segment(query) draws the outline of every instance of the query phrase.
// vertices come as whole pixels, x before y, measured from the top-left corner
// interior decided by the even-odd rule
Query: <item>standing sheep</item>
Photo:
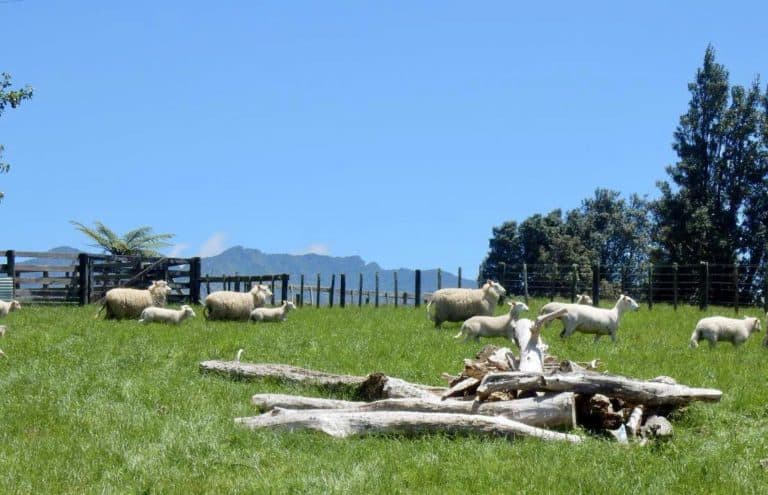
[[[428,317],[433,320],[437,329],[444,321],[456,322],[463,321],[474,316],[492,316],[499,299],[506,294],[506,290],[497,282],[488,280],[480,289],[464,289],[454,288],[437,290],[433,295],[427,306]],[[434,313],[429,309],[434,306]]]
[[[204,303],[205,307],[204,312],[206,319],[213,320],[248,320],[252,311],[256,308],[263,306],[272,295],[272,293],[266,285],[256,285],[249,292],[245,293],[230,291],[217,291],[210,294],[205,298]]]
[[[189,317],[195,317],[196,315],[193,310],[189,305],[182,305],[179,310],[155,307],[148,307],[143,310],[138,321],[141,323],[148,323],[153,321],[166,323],[177,324]]]
[[[713,316],[705,318],[699,320],[690,338],[690,347],[694,348],[698,347],[698,341],[703,339],[709,341],[710,347],[713,347],[717,341],[729,341],[735,346],[743,344],[750,335],[761,330],[761,324],[758,318],[745,316],[743,319],[731,318],[720,316]]]
[[[563,306],[568,312],[559,318],[565,325],[560,335],[563,339],[576,331],[589,334],[595,334],[595,343],[599,340],[602,335],[610,335],[612,341],[616,342],[616,335],[621,317],[625,312],[639,310],[639,305],[629,296],[621,295],[612,309],[606,309],[577,304],[567,304]]]
[[[507,303],[511,308],[507,314],[499,316],[474,316],[470,318],[463,323],[460,332],[453,338],[459,338],[464,334],[464,342],[473,337],[475,341],[479,341],[479,337],[490,337],[505,336],[514,341],[514,324],[522,311],[528,311],[529,309],[523,302],[515,301]]]
[[[21,309],[21,304],[16,300],[12,300],[7,302],[0,300],[0,317],[8,316],[9,312]]]
[[[551,302],[544,305],[540,310],[538,315],[543,315],[548,314],[554,312],[569,303],[555,302]],[[589,295],[585,293],[586,294],[579,294],[576,299],[575,304],[593,305],[593,300]]]
[[[160,280],[152,282],[148,289],[144,290],[127,288],[115,288],[108,291],[105,296],[105,302],[99,310],[97,316],[106,308],[106,319],[133,319],[138,318],[144,309],[152,306],[161,307],[165,306],[167,297],[171,290],[166,281]]]
[[[255,322],[270,321],[284,321],[287,317],[287,313],[291,310],[296,309],[295,303],[288,301],[282,301],[282,306],[275,308],[255,308],[250,314],[250,320]]]

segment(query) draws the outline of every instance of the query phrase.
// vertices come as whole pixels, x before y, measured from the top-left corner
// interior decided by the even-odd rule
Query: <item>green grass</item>
[[[96,320],[94,307],[25,307],[4,320],[9,332],[0,344],[8,357],[0,362],[0,493],[521,493],[768,493],[768,475],[757,462],[768,457],[768,390],[765,383],[768,351],[760,346],[761,333],[737,349],[728,344],[691,350],[686,345],[697,318],[719,311],[659,306],[625,316],[616,345],[606,338],[594,345],[591,336],[577,334],[561,342],[558,322],[544,332],[552,354],[575,360],[601,359],[609,371],[639,378],[669,375],[688,385],[720,388],[725,394],[720,404],[695,404],[674,419],[675,437],[667,443],[645,447],[623,446],[592,436],[582,445],[562,445],[533,440],[437,435],[418,437],[384,436],[339,440],[314,432],[248,431],[234,424],[233,417],[256,414],[249,397],[262,391],[324,396],[321,390],[270,382],[246,382],[199,374],[198,362],[210,359],[232,359],[239,347],[246,350],[242,361],[284,363],[331,372],[363,375],[376,370],[411,381],[441,385],[440,372],[455,373],[485,342],[507,345],[503,339],[487,339],[479,344],[454,341],[458,326],[446,323],[443,330],[434,330],[426,320],[424,308],[309,308],[292,312],[285,323],[256,325],[205,321],[200,315],[179,327]],[[531,303],[532,313],[542,304]],[[759,310],[741,312],[759,316]]]

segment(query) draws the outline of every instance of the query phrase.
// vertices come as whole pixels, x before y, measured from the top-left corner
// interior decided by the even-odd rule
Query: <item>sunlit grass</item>
[[[606,338],[594,345],[591,336],[577,334],[561,342],[558,322],[544,332],[553,355],[576,360],[601,359],[609,371],[645,379],[667,374],[688,385],[719,388],[725,393],[721,404],[696,404],[675,418],[675,437],[667,443],[643,448],[619,446],[596,436],[577,446],[473,436],[432,435],[416,438],[385,436],[339,440],[311,432],[247,431],[233,424],[233,417],[256,414],[249,401],[251,394],[269,391],[324,396],[323,390],[274,383],[243,382],[199,374],[198,362],[209,359],[233,359],[238,348],[245,348],[243,361],[284,363],[332,372],[363,375],[376,370],[411,381],[441,385],[440,372],[455,373],[485,342],[507,345],[503,339],[487,339],[479,344],[454,341],[458,325],[446,324],[436,331],[426,319],[424,308],[306,308],[290,313],[288,321],[278,324],[251,325],[238,322],[206,322],[201,316],[176,327],[94,319],[95,307],[25,307],[4,320],[9,332],[0,345],[9,357],[0,361],[0,493],[284,493],[307,492],[364,493],[554,493],[765,493],[768,477],[757,461],[768,456],[768,389],[765,384],[768,351],[760,346],[761,335],[754,336],[740,349],[727,344],[690,350],[686,345],[697,318],[713,313],[732,314],[732,310],[656,307],[625,315],[616,345]],[[545,301],[531,301],[532,313]],[[760,317],[760,310],[741,312]]]

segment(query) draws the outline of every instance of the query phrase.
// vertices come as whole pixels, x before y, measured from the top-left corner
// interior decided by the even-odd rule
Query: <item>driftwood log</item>
[[[235,422],[252,429],[265,428],[309,429],[317,430],[337,438],[385,433],[410,434],[408,435],[440,432],[449,433],[480,433],[515,437],[524,436],[575,443],[581,442],[582,438],[577,435],[556,432],[523,424],[503,417],[468,414],[440,413],[427,413],[404,411],[388,411],[354,412],[312,409],[308,410],[295,410],[276,408],[269,412],[253,417],[236,418]]]
[[[347,412],[400,411],[434,413],[472,414],[504,417],[535,427],[561,427],[572,428],[576,426],[575,397],[571,392],[517,400],[480,403],[463,400],[429,400],[416,398],[394,399],[387,399],[371,402],[346,401],[278,394],[257,394],[252,397],[252,403],[260,409],[266,411],[277,408],[298,410],[303,409],[317,409],[340,410]]]
[[[487,395],[495,391],[511,389],[529,391],[559,392],[570,391],[580,394],[600,394],[621,399],[631,404],[650,406],[682,406],[694,401],[719,402],[723,393],[717,389],[693,388],[682,385],[638,380],[615,375],[610,375],[591,372],[546,374],[534,372],[524,372],[516,371],[490,374],[485,376],[477,390],[480,397]]]

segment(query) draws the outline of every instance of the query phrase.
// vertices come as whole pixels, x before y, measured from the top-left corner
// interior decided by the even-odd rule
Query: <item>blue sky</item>
[[[316,252],[338,256],[359,255],[386,268],[461,268],[472,277],[487,250],[492,228],[509,219],[521,220],[536,212],[575,208],[598,187],[657,196],[656,180],[665,178],[664,167],[676,159],[671,147],[673,130],[689,102],[688,85],[711,42],[735,84],[748,84],[759,74],[768,74],[768,4],[764,2],[568,2],[154,2],[24,1],[0,1],[0,71],[11,73],[17,85],[30,84],[36,89],[34,99],[0,117],[0,137],[12,173],[1,176],[3,233],[0,249],[42,250],[62,244],[89,250],[87,240],[68,223],[100,220],[121,233],[144,224],[175,235],[174,255],[212,255],[237,244],[272,253]]]

